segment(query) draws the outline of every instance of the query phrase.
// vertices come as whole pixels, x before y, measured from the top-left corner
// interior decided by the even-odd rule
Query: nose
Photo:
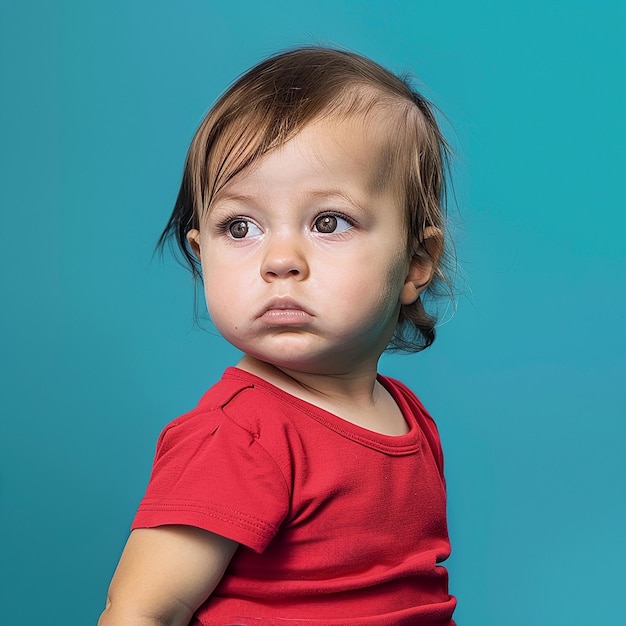
[[[298,280],[303,280],[309,275],[309,268],[305,256],[303,247],[297,238],[286,236],[274,237],[268,242],[262,262],[260,270],[262,276],[267,282],[271,282],[277,279],[292,278]]]

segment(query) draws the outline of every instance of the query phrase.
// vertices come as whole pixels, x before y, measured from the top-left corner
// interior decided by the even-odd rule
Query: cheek
[[[372,316],[386,318],[393,315],[400,305],[400,294],[404,285],[408,269],[408,262],[404,257],[400,258],[397,256],[390,258],[388,253],[369,255],[359,264],[358,271],[345,276],[343,280],[335,281],[332,275],[328,279],[332,285],[334,299],[338,308],[361,312],[367,318]]]
[[[213,273],[213,275],[205,276],[204,291],[207,307],[210,312],[216,312],[232,309],[236,309],[239,303],[245,300],[245,296],[249,291],[242,283],[233,277]]]
[[[409,262],[406,254],[402,251],[392,254],[387,250],[379,250],[379,255],[371,254],[369,261],[369,267],[372,268],[372,273],[376,272],[376,274],[383,285],[386,294],[390,295],[393,294],[398,295],[406,279],[409,269]]]
[[[207,308],[211,317],[214,321],[220,314],[232,301],[237,292],[236,284],[230,275],[223,271],[218,263],[211,263],[208,259],[202,263],[203,270],[204,292]]]
[[[216,259],[212,261],[208,258],[203,266],[204,292],[207,309],[214,324],[223,336],[240,327],[243,319],[256,309],[259,303],[255,299],[255,294],[258,294],[258,285],[255,289],[256,276],[247,267],[239,267],[234,264]]]

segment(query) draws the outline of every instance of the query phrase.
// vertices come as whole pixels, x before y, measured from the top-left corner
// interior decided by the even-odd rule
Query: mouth
[[[314,316],[307,309],[291,298],[284,297],[271,299],[261,311],[257,318],[261,321],[270,326],[296,326],[305,324],[311,321]]]

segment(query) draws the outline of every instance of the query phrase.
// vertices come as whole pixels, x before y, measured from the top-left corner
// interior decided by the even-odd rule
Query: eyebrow
[[[339,198],[357,206],[361,206],[360,202],[357,202],[355,198],[351,196],[344,191],[337,189],[329,189],[325,190],[315,190],[303,192],[302,196],[313,198],[313,199],[320,198]]]
[[[249,195],[242,194],[224,193],[218,192],[214,197],[211,204],[215,204],[216,202],[231,201],[239,202],[244,203],[252,203],[255,201],[253,196]]]
[[[352,196],[340,189],[330,188],[331,189],[305,190],[297,196],[303,199],[340,199],[360,209],[365,209],[362,203]],[[258,200],[254,195],[234,193],[227,193],[218,193],[211,204],[221,203],[226,201],[244,204],[258,205]]]

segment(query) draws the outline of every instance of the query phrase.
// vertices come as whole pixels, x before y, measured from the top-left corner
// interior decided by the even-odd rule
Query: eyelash
[[[219,234],[227,234],[231,225],[235,222],[240,221],[251,222],[255,224],[257,223],[249,217],[242,215],[233,215],[226,217],[216,224],[216,229]],[[325,217],[333,217],[341,219],[348,223],[352,229],[356,225],[356,221],[348,215],[338,211],[324,211],[315,216],[312,223],[311,231],[317,221]]]
[[[337,211],[326,211],[321,213],[314,218],[313,223],[317,222],[320,218],[327,217],[334,217],[342,219],[348,223],[353,228],[356,224],[355,220],[349,216],[341,212]]]
[[[257,223],[253,220],[246,216],[240,215],[234,215],[225,218],[216,224],[216,229],[218,233],[223,234],[227,233],[231,225],[235,222],[239,221]]]

